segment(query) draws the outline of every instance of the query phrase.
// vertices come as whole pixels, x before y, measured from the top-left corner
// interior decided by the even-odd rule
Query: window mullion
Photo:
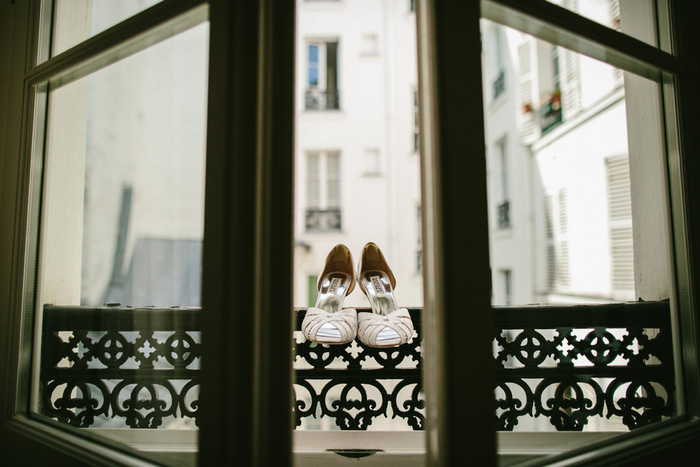
[[[464,462],[465,454],[485,465],[496,465],[495,434],[490,423],[495,413],[493,393],[494,373],[491,343],[492,323],[490,288],[486,170],[481,72],[480,11],[478,2],[432,2],[424,0],[417,4],[421,130],[424,269],[425,273],[424,354],[424,377],[427,417],[426,423],[429,465],[458,465]]]
[[[616,31],[549,2],[545,0],[481,0],[482,14],[484,18],[512,27],[543,40],[589,56],[657,82],[661,82],[660,69],[675,73],[679,72],[679,61],[677,57],[633,37]]]
[[[116,61],[134,54],[204,21],[208,13],[205,0],[166,0],[117,24],[101,33],[90,38],[29,70],[25,77],[32,84],[49,79],[53,89],[74,80],[85,76]]]
[[[259,2],[212,0],[210,4],[210,63],[205,222],[202,292],[203,313],[207,318],[202,320],[202,386],[207,395],[200,403],[200,464],[205,465],[231,464],[242,465],[291,465],[291,402],[292,238],[293,116],[294,3],[263,0]]]

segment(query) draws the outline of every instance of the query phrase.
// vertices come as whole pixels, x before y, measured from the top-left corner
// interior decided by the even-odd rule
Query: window
[[[509,160],[507,146],[507,140],[505,136],[495,144],[498,159],[499,175],[498,183],[500,194],[499,196],[500,200],[497,206],[497,224],[499,229],[511,228],[511,215],[510,211],[511,207],[509,191],[509,187],[510,183],[509,178]]]
[[[242,465],[288,465],[292,461],[290,348],[291,308],[293,209],[293,189],[306,190],[306,184],[294,184],[294,157],[294,97],[307,91],[293,88],[294,2],[250,2],[163,0],[50,58],[46,33],[53,26],[39,20],[56,17],[46,2],[0,2],[0,83],[0,125],[3,129],[0,246],[0,308],[2,434],[0,448],[10,463],[55,463],[132,464],[139,462],[200,462],[206,466],[228,458]],[[416,68],[420,82],[422,199],[402,183],[415,178],[409,170],[388,174],[410,208],[421,202],[426,303],[423,389],[432,422],[425,437],[421,432],[411,458],[421,460],[423,443],[431,463],[456,466],[466,455],[495,466],[499,448],[522,433],[496,433],[484,421],[494,419],[493,320],[504,317],[490,312],[490,266],[489,200],[485,174],[486,130],[501,134],[492,121],[488,130],[484,92],[495,77],[482,78],[479,21],[484,18],[533,36],[522,52],[531,57],[529,73],[514,69],[518,82],[504,96],[516,102],[508,119],[511,197],[520,201],[517,214],[532,221],[525,247],[512,243],[512,254],[533,254],[526,264],[539,270],[531,285],[516,266],[493,264],[495,271],[511,270],[513,304],[521,303],[521,289],[545,293],[546,197],[551,196],[552,238],[562,233],[560,204],[565,204],[569,283],[593,302],[593,280],[611,290],[617,240],[610,228],[624,220],[612,215],[610,174],[617,155],[628,154],[633,244],[634,287],[660,305],[649,316],[671,316],[672,325],[663,328],[682,355],[673,357],[675,406],[659,422],[628,433],[576,433],[576,452],[563,448],[552,458],[534,450],[517,453],[542,463],[569,462],[615,463],[689,458],[698,440],[697,295],[698,186],[692,182],[700,142],[693,128],[695,109],[700,106],[697,27],[698,4],[673,0],[643,3],[620,1],[620,31],[582,17],[599,17],[591,8],[609,11],[607,2],[566,2],[486,0],[479,2],[415,2],[421,51]],[[35,268],[45,251],[55,251],[69,259],[54,263],[66,268],[76,256],[37,243],[44,230],[62,219],[40,219],[40,206],[60,205],[61,194],[77,207],[75,192],[85,195],[84,189],[50,191],[62,183],[60,172],[85,173],[51,165],[56,158],[44,152],[43,142],[63,137],[79,151],[87,150],[84,139],[56,129],[71,122],[47,117],[88,79],[204,23],[210,18],[206,123],[207,128],[202,249],[202,360],[214,363],[202,366],[201,434],[197,454],[139,452],[115,443],[101,444],[91,432],[74,427],[59,428],[61,421],[45,423],[27,397],[37,381],[38,355],[32,353],[33,334],[48,323],[35,319],[35,279],[51,270]],[[548,128],[541,123],[555,111],[552,90],[538,89],[539,65],[550,58],[548,47],[565,48],[578,56],[580,109],[569,119],[565,83],[561,87],[562,121]],[[620,138],[626,144],[590,154],[561,148],[558,144],[576,134],[581,122],[617,111],[631,138]],[[131,225],[143,184],[120,185],[112,199],[113,225]],[[343,154],[343,175],[358,175],[357,164],[346,164],[366,147],[380,147],[387,163],[395,154],[368,130],[351,136],[365,139]],[[415,239],[408,221],[382,240],[400,252],[415,251]],[[591,393],[560,385],[565,415],[575,413]],[[364,218],[343,223],[352,228],[392,217],[385,204],[374,202]],[[583,275],[581,265],[592,257],[583,253],[581,231],[595,238],[596,258],[607,258]],[[607,77],[619,87],[604,95],[586,86],[590,76]],[[297,145],[304,166],[308,148],[339,148],[320,131],[314,145]],[[107,276],[124,277],[117,240],[111,252]],[[533,343],[516,334],[520,326],[503,334],[503,350]],[[658,386],[620,388],[626,397],[651,396]],[[375,444],[365,443],[362,449],[384,449],[373,456],[396,455],[373,431]],[[371,194],[357,203],[386,199],[383,192],[347,188],[347,193]],[[127,430],[126,446],[138,446],[148,432]],[[127,234],[122,263],[129,265],[137,244]],[[531,200],[522,199],[516,180],[532,182]],[[305,115],[327,124],[346,115]],[[318,86],[323,86],[323,53],[318,51]],[[303,47],[297,55],[306,74],[309,50]],[[583,228],[581,214],[593,209],[597,217]],[[545,446],[554,450],[556,436],[544,433]],[[624,336],[602,333],[591,344]],[[408,129],[395,131],[406,149]],[[630,359],[645,350],[630,343]],[[501,450],[502,463],[520,460]],[[184,76],[155,67],[174,80]],[[543,96],[552,109],[540,114]],[[310,89],[308,75],[295,81]],[[521,92],[530,86],[529,108]],[[595,174],[595,190],[583,179]],[[395,256],[414,265],[412,254]],[[528,160],[530,171],[519,171],[521,161]],[[82,230],[82,221],[61,227]],[[173,322],[187,315],[169,311]],[[350,6],[349,0],[333,5],[339,10]],[[325,37],[328,31],[316,31],[308,37]],[[71,287],[78,297],[92,293]],[[582,171],[573,162],[591,163]],[[344,59],[360,54],[343,50]],[[519,369],[505,364],[502,372]],[[582,439],[605,440],[596,445]],[[517,41],[508,50],[521,50]]]
[[[505,49],[504,31],[501,26],[495,26],[492,30],[495,37],[494,41],[495,45],[494,57],[491,59],[495,61],[495,77],[492,82],[493,90],[493,100],[497,99],[506,89],[506,80],[505,61],[504,56],[508,53]]]
[[[499,276],[500,274],[500,283],[501,293],[500,291],[501,299],[496,298],[495,303],[499,303],[504,305],[508,305],[512,304],[512,275],[510,270],[501,270]]]
[[[338,41],[319,41],[317,42],[309,42],[307,48],[307,74],[306,105],[306,110],[339,110],[338,72]]]
[[[420,151],[419,126],[418,90],[414,88],[413,93],[413,134],[412,134],[413,150],[416,154]]]
[[[417,240],[416,253],[416,272],[422,273],[423,269],[423,261],[422,254],[423,256],[422,239],[422,210],[421,206],[417,206],[416,213],[416,220],[417,232],[416,236]]]
[[[306,229],[310,231],[329,231],[341,229],[340,190],[340,154],[336,152],[309,152],[306,157],[307,162],[306,183],[307,190],[306,195],[307,204],[306,215]]]

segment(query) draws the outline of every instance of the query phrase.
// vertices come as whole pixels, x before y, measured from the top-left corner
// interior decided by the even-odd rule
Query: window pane
[[[308,303],[310,279],[322,273],[329,252],[338,244],[347,245],[353,257],[353,276],[365,244],[372,241],[379,247],[396,279],[392,292],[399,307],[408,307],[414,319],[419,319],[422,305],[422,276],[419,269],[420,230],[415,209],[421,205],[419,159],[414,143],[417,132],[417,90],[415,16],[409,15],[407,2],[370,2],[347,0],[326,8],[298,0],[297,57],[296,171],[294,305],[305,312],[307,306],[330,304],[320,292],[315,303]],[[391,363],[381,363],[377,348],[370,348],[355,340],[346,345],[329,345],[309,342],[298,330],[295,334],[296,350],[296,449],[313,449],[303,440],[305,432],[322,430],[350,436],[344,430],[369,430],[374,432],[374,441],[360,441],[361,448],[397,446],[377,431],[396,431],[398,443],[415,449],[422,444],[423,400],[420,383],[420,352],[418,338],[398,347]],[[302,166],[309,152],[319,153],[323,208],[314,211],[302,190],[309,185],[311,173]],[[312,42],[324,45],[319,49],[320,89],[309,89],[305,74],[311,55],[304,50]],[[352,292],[343,299],[341,308],[353,307],[360,311],[371,311],[369,300],[356,283]],[[315,445],[323,451],[343,446],[335,438]],[[314,360],[327,350],[333,355],[329,362]],[[367,36],[373,39],[371,54],[367,50]],[[378,372],[376,376],[362,370],[371,368]],[[393,370],[394,362],[401,370]]]
[[[163,0],[55,0],[54,7],[54,34],[52,44],[52,56],[58,54],[142,11]]]
[[[204,181],[209,24],[204,23],[92,74],[50,92],[42,213],[41,251],[36,304],[43,321],[41,370],[36,391],[36,410],[43,416],[129,444],[137,449],[155,452],[177,452],[183,462],[194,463],[197,444],[196,420],[199,385],[199,317],[204,201]]]
[[[500,451],[504,455],[519,442],[519,433],[533,445],[540,435],[551,453],[616,436],[679,414],[675,391],[669,298],[673,283],[668,236],[663,127],[659,112],[637,112],[638,103],[660,98],[659,85],[582,55],[484,20],[484,88],[492,281],[495,324],[494,352],[497,368],[496,396]],[[501,30],[505,49],[503,74],[490,65],[489,55],[498,51],[494,29]],[[493,86],[502,87],[499,106],[488,105]],[[565,440],[557,435],[568,431],[585,432]],[[649,249],[659,253],[661,259],[649,263]],[[532,449],[531,456],[544,456],[545,452]],[[644,129],[652,122],[655,130]]]
[[[651,40],[647,37],[642,37],[641,32],[645,28],[657,31],[656,21],[653,15],[642,14],[647,10],[646,5],[641,5],[635,0],[546,0],[609,28],[629,34],[654,46],[658,46],[657,40]]]
[[[309,57],[308,70],[308,85],[319,85],[318,67],[319,69],[318,46],[316,45],[309,45],[308,50]]]

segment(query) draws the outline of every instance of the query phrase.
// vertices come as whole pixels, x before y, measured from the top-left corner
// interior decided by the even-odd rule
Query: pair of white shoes
[[[357,313],[355,309],[342,307],[343,299],[354,290],[355,280],[352,256],[348,248],[341,244],[335,246],[328,255],[324,269],[319,277],[318,286],[319,292],[316,305],[308,309],[302,323],[302,334],[310,341],[325,344],[345,344],[351,342],[357,337],[363,344],[373,347],[394,347],[405,343],[413,336],[414,328],[407,308],[399,308],[394,293],[396,282],[392,272],[377,245],[370,242],[363,249],[357,273],[357,281],[371,304],[372,312]]]

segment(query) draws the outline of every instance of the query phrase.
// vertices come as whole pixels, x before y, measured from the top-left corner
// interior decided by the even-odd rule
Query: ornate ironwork
[[[306,210],[306,230],[323,231],[337,231],[341,230],[341,212],[340,208],[322,209],[313,208]]]
[[[626,428],[633,429],[672,415],[675,410],[673,360],[668,302],[637,302],[624,304],[503,308],[496,309],[496,333],[495,337],[497,430],[512,430],[523,417],[546,417],[558,431],[580,431],[594,417],[619,417]]]
[[[305,341],[300,335],[295,341],[295,360],[296,376],[295,389],[297,396],[295,407],[296,425],[300,426],[305,417],[331,417],[339,429],[356,430],[367,429],[378,417],[397,418],[404,421],[407,427],[416,430],[424,429],[424,403],[422,395],[420,335],[420,309],[410,309],[410,313],[417,334],[406,344],[396,348],[382,349],[367,347],[357,341],[345,346],[321,345]],[[306,310],[298,310],[297,315],[299,329]]]
[[[199,309],[189,308],[61,307],[48,305],[44,309],[41,374],[41,414],[78,427],[102,426],[140,428],[158,428],[178,420],[192,420],[196,425],[199,391]]]
[[[306,110],[339,110],[339,90],[323,90],[316,88],[306,89],[305,96],[305,106]]]
[[[594,417],[618,417],[630,430],[675,414],[674,383],[668,302],[541,307],[543,306],[495,308],[494,361],[496,368],[496,428],[511,431],[525,418],[546,418],[557,431],[580,431]],[[189,420],[196,424],[199,388],[199,308],[188,308],[62,307],[46,305],[44,311],[41,374],[41,414],[77,427],[120,426],[135,428],[154,428]],[[409,309],[417,333],[407,345],[390,349],[367,348],[358,342],[340,346],[322,346],[305,341],[299,332],[295,333],[296,402],[294,408],[297,426],[318,417],[329,419],[341,430],[364,430],[386,418],[414,430],[424,429],[425,405],[422,392],[421,309]],[[306,311],[297,310],[298,327]]]
[[[540,128],[543,134],[560,124],[563,120],[563,116],[561,102],[561,94],[555,91],[539,109],[538,113]]]

